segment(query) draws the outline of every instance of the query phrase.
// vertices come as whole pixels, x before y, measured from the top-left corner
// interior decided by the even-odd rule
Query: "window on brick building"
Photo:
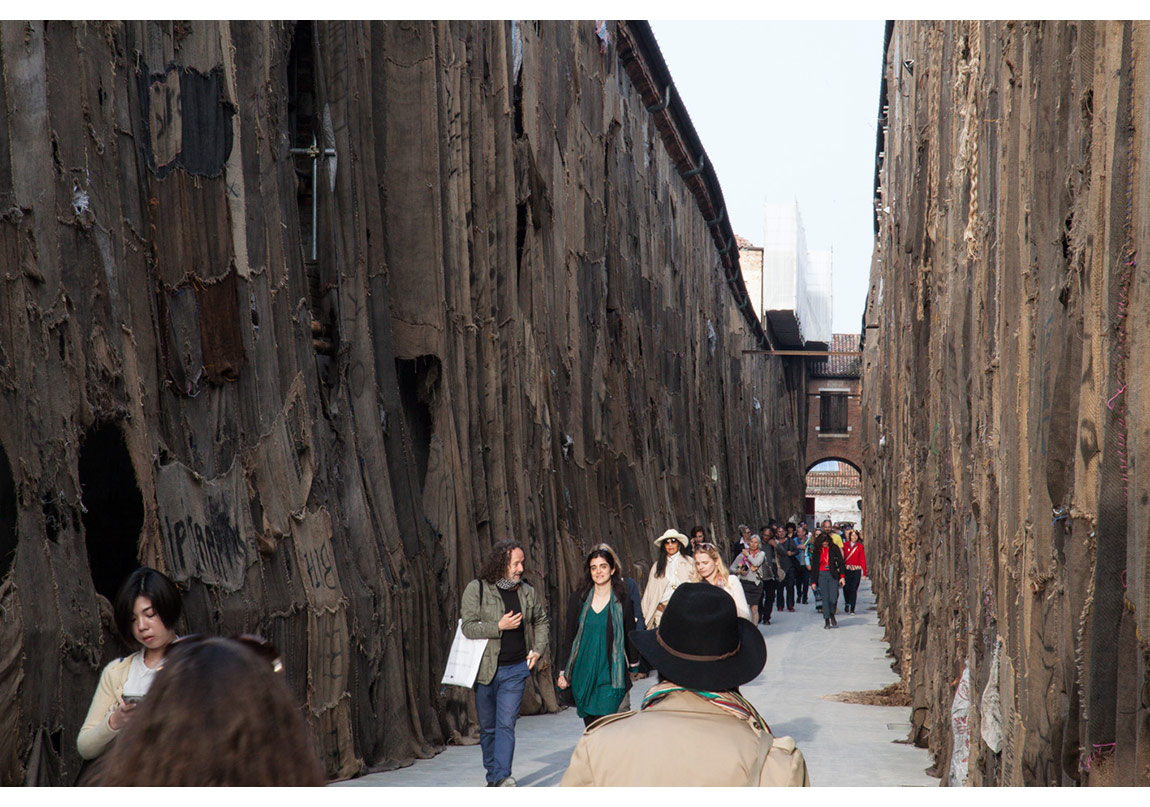
[[[820,408],[819,433],[823,435],[832,434],[848,434],[847,407],[848,395],[844,392],[820,391]]]

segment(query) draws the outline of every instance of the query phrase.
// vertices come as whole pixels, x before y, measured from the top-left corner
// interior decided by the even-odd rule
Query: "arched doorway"
[[[862,530],[862,488],[861,469],[849,460],[834,456],[818,458],[808,466],[805,476],[806,490],[805,519],[810,525],[828,518],[835,524],[847,522]]]

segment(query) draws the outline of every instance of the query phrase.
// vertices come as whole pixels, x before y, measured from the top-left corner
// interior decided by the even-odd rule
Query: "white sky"
[[[763,243],[764,204],[798,201],[809,249],[833,249],[833,328],[835,333],[858,333],[865,303],[873,242],[873,175],[876,121],[882,65],[883,22],[706,21],[651,21],[651,25],[678,90],[719,179],[734,231],[759,245]]]

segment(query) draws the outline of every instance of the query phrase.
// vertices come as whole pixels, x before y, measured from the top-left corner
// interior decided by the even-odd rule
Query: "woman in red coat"
[[[861,582],[861,578],[867,574],[865,552],[861,537],[857,530],[849,529],[846,533],[843,549],[844,561],[846,569],[844,592],[845,613],[855,613],[858,589]]]

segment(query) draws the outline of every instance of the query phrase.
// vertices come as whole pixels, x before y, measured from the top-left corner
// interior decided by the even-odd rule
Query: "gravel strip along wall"
[[[608,540],[643,583],[659,533],[700,523],[725,544],[738,523],[801,510],[805,408],[803,368],[741,351],[770,346],[747,301],[719,186],[645,23],[2,23],[0,27],[0,681],[0,783],[72,783],[80,766],[74,743],[103,664],[126,651],[113,635],[108,599],[138,562],[160,567],[186,588],[181,632],[261,632],[284,652],[287,673],[332,778],[404,763],[478,736],[469,699],[439,686],[463,591],[492,542],[509,537],[525,543],[528,579],[539,588],[551,617],[553,656],[567,598],[591,544]],[[524,712],[558,709],[549,656],[528,686]]]
[[[865,324],[864,371],[864,509],[880,611],[914,704],[914,740],[934,751],[944,780],[965,749],[956,749],[951,707],[964,670],[969,670],[969,784],[1150,784],[1150,694],[1148,628],[1150,485],[1138,470],[1150,447],[1147,414],[1147,272],[1138,266],[1150,226],[1146,197],[1150,188],[1147,92],[1150,82],[1147,24],[1123,22],[898,23],[888,26],[876,194],[876,244]]]

